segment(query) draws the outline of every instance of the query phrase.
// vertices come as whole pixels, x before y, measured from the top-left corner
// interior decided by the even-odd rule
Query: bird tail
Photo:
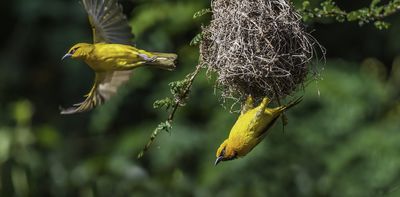
[[[173,70],[176,68],[177,54],[169,53],[160,53],[152,52],[152,53],[155,57],[154,61],[148,62],[146,64],[154,66],[158,68],[164,69],[167,70]]]
[[[296,99],[291,101],[283,107],[282,111],[285,111],[293,107],[298,104],[302,101],[302,97],[300,97]]]

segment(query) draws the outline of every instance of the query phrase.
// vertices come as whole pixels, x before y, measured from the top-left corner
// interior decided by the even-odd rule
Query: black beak
[[[63,59],[68,58],[72,56],[72,54],[68,53],[64,55],[61,59],[61,60],[65,60]]]
[[[219,164],[217,163],[219,163],[224,160],[223,159],[223,158],[224,157],[221,156],[217,157],[217,158],[215,162],[215,166]]]

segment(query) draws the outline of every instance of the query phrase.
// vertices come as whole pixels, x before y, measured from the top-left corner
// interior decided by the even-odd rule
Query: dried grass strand
[[[221,90],[222,99],[244,100],[250,93],[255,99],[259,100],[265,96],[275,99],[283,99],[294,92],[299,86],[305,82],[310,69],[310,62],[317,54],[316,48],[321,50],[323,55],[324,50],[312,36],[303,29],[301,17],[287,0],[213,0],[211,6],[213,14],[211,23],[203,29],[203,39],[200,46],[200,64],[210,72],[217,72],[216,87]]]

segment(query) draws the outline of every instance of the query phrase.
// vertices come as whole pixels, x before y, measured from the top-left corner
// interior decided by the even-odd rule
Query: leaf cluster
[[[209,8],[205,8],[203,9],[202,9],[198,11],[193,15],[193,19],[196,19],[201,17],[207,14],[212,13],[211,9]],[[191,41],[190,44],[191,46],[195,46],[199,44],[203,38],[203,33],[202,32],[198,33]]]
[[[301,8],[299,10],[303,17],[303,21],[308,21],[314,19],[332,18],[339,22],[357,22],[360,26],[366,24],[373,23],[379,29],[385,29],[389,28],[390,24],[384,21],[385,18],[399,11],[400,9],[400,0],[392,0],[385,4],[383,4],[381,0],[372,0],[369,6],[348,12],[339,7],[333,0],[328,0],[321,2],[319,7],[312,8],[310,2],[311,1],[304,1]]]
[[[360,26],[366,24],[373,23],[379,29],[385,29],[389,28],[390,24],[384,21],[385,18],[399,11],[400,9],[400,0],[393,0],[385,4],[382,3],[382,0],[372,0],[369,6],[348,12],[339,7],[334,0],[326,0],[320,3],[319,7],[312,7],[310,1],[306,0],[302,4],[301,8],[298,9],[304,21],[310,21],[320,19],[332,18],[338,22],[357,22]],[[169,83],[171,96],[157,100],[153,103],[153,107],[158,109],[163,108],[170,112],[167,120],[158,124],[158,125],[151,135],[149,142],[138,156],[140,158],[150,147],[159,133],[163,131],[169,132],[172,128],[173,119],[177,108],[185,105],[187,101],[193,81],[199,70],[199,65],[194,72],[189,74],[182,80],[175,81]],[[212,14],[211,8],[205,8],[198,11],[193,15],[193,19],[197,19],[211,13]],[[190,42],[190,46],[198,45],[203,39],[203,32],[199,32]]]
[[[163,99],[157,100],[153,103],[153,108],[160,108],[165,107],[170,113],[167,120],[158,124],[158,125],[151,135],[150,139],[143,149],[138,155],[138,158],[141,158],[144,154],[151,146],[160,132],[163,131],[169,132],[172,128],[172,124],[175,113],[178,108],[186,105],[191,88],[195,78],[200,70],[200,66],[198,65],[195,70],[195,71],[189,74],[182,80],[180,80],[169,83],[171,93],[173,97],[167,97]]]

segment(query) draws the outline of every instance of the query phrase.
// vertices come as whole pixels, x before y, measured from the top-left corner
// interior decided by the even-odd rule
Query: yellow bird
[[[65,109],[61,109],[61,114],[72,114],[80,112],[88,111],[106,101],[115,94],[120,86],[129,80],[132,70],[138,67],[144,66],[153,67],[169,70],[174,70],[177,55],[170,53],[161,53],[149,52],[135,48],[131,42],[133,35],[121,7],[116,0],[82,0],[84,7],[88,14],[90,23],[92,28],[94,44],[84,43],[79,43],[73,46],[62,59],[69,57],[82,60],[95,72],[95,77],[94,84],[83,102],[76,104],[69,108]]]
[[[221,144],[216,153],[216,158],[215,165],[222,161],[226,161],[235,159],[246,155],[267,135],[268,131],[282,114],[285,111],[301,102],[302,98],[301,97],[293,101],[286,105],[273,108],[266,108],[271,100],[266,97],[264,98],[260,104],[260,105],[254,108],[253,103],[253,99],[250,95],[246,101],[242,109],[241,114],[234,125],[231,130],[228,138]]]

